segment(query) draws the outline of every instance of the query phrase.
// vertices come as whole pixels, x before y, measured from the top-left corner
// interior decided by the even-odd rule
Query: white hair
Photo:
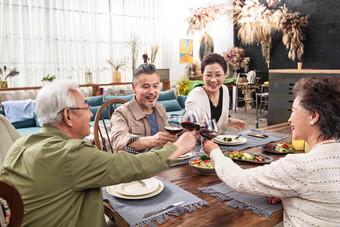
[[[36,111],[39,123],[42,126],[56,126],[60,124],[62,120],[62,114],[58,113],[65,108],[70,107],[68,108],[76,107],[76,103],[72,96],[71,91],[74,90],[78,90],[78,85],[75,81],[69,80],[58,80],[60,81],[53,82],[46,85],[40,90],[36,98]]]

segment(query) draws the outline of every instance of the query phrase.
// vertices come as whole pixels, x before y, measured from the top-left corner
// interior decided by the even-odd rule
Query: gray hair
[[[70,107],[75,107],[76,103],[71,93],[72,90],[78,90],[78,85],[75,81],[69,80],[61,80],[46,85],[40,90],[36,98],[36,111],[39,123],[42,126],[55,126],[59,125],[62,121],[62,114],[57,114],[65,108]]]
[[[149,63],[145,63],[143,64],[142,64],[136,69],[134,73],[133,80],[135,87],[138,83],[139,77],[139,75],[143,73],[148,74],[150,74],[157,73],[158,76],[158,73],[155,66],[155,65]]]

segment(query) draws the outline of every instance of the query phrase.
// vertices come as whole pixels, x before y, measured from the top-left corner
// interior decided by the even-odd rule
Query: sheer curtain
[[[146,50],[150,57],[150,48],[152,44],[161,43],[160,4],[158,0],[42,0],[0,0],[0,67],[6,66],[10,68],[16,67],[20,73],[19,76],[9,79],[9,87],[17,87],[41,85],[40,79],[48,74],[56,75],[57,79],[72,78],[81,84],[85,82],[85,71],[88,67],[93,73],[93,83],[108,83],[112,81],[112,70],[106,59],[129,57],[128,66],[122,70],[122,81],[132,81],[131,58],[131,50],[128,44],[132,36],[138,37],[139,44],[139,56],[137,64],[142,63],[142,55]],[[155,62],[166,63],[162,59],[162,54],[158,54]]]

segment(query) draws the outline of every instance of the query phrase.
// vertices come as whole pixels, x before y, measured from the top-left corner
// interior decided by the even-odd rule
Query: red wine
[[[182,122],[181,125],[182,127],[189,130],[189,131],[198,130],[199,130],[199,126],[200,127],[198,123],[188,122]]]
[[[205,129],[207,128],[201,128],[200,131],[201,136],[202,136],[208,139],[209,140],[213,139],[214,138],[218,135],[216,131]]]
[[[169,132],[171,134],[176,134],[182,131],[183,129],[183,128],[172,126],[165,126],[165,130]]]

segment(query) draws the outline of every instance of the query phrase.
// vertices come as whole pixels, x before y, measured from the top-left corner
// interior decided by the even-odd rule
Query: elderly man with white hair
[[[1,177],[13,183],[18,189],[23,198],[24,206],[24,215],[23,226],[106,226],[102,200],[101,186],[112,185],[151,177],[167,168],[181,155],[193,149],[196,143],[195,135],[191,133],[185,133],[174,143],[167,143],[164,147],[154,149],[144,154],[136,155],[125,152],[120,152],[113,154],[101,151],[81,139],[90,134],[90,120],[92,114],[83,95],[75,82],[68,80],[50,84],[42,88],[36,97],[36,110],[39,122],[43,127],[40,133],[22,137],[13,144],[8,152],[1,171]]]

